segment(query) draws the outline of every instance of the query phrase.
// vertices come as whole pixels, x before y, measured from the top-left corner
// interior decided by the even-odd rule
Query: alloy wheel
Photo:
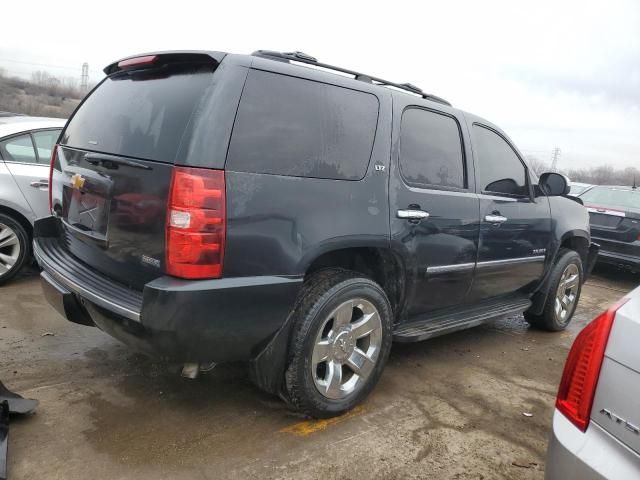
[[[314,382],[317,389],[325,397],[336,400],[342,399],[361,389],[374,370],[379,356],[382,344],[382,326],[379,312],[371,302],[361,298],[357,298],[342,303],[324,320],[314,344],[311,365]]]
[[[15,231],[7,225],[0,223],[0,277],[4,275],[10,271],[18,261],[21,251],[20,241]]]
[[[554,308],[557,318],[563,323],[567,321],[572,312],[577,299],[580,281],[580,275],[578,267],[572,263],[566,267],[561,276],[559,284],[557,289]]]

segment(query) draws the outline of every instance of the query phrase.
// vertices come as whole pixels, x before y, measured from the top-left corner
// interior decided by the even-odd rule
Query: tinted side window
[[[473,129],[475,149],[478,157],[478,162],[476,166],[478,182],[481,191],[502,194],[522,196],[529,196],[524,166],[510,145],[500,136],[494,132],[478,125],[474,125]]]
[[[38,155],[39,163],[48,165],[50,162],[53,145],[54,145],[60,133],[60,130],[46,130],[44,131],[38,131],[32,132],[33,139],[35,143]]]
[[[13,137],[2,142],[0,142],[0,152],[4,160],[11,161],[29,163],[37,163],[37,158],[31,138],[29,134]]]
[[[322,178],[357,180],[364,177],[370,158],[376,129],[379,105],[377,98],[373,95],[327,84],[255,70],[250,70],[238,110],[227,159],[227,168],[236,171]]]
[[[464,161],[462,150],[460,130],[456,121],[448,116],[416,108],[409,108],[403,113],[401,125],[400,140],[400,167],[403,177],[410,183],[426,185],[434,185],[459,188],[465,188]]]

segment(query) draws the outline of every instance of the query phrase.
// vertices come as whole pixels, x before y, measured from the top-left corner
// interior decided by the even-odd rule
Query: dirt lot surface
[[[186,380],[166,371],[165,367],[129,350],[97,329],[67,323],[44,302],[36,272],[27,273],[0,290],[0,378],[12,389],[42,402],[34,415],[11,422],[9,467],[10,479],[102,479],[337,478],[542,479],[544,474],[545,454],[557,385],[568,349],[577,332],[599,312],[640,282],[640,277],[611,270],[598,270],[585,286],[576,316],[567,332],[552,334],[531,330],[520,316],[421,343],[395,346],[380,383],[366,403],[346,416],[326,421],[308,421],[289,412],[279,400],[254,389],[241,365],[222,365],[196,381]]]

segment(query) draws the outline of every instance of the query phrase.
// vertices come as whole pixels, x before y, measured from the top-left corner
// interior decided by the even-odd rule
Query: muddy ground
[[[97,329],[68,323],[56,314],[42,298],[37,272],[28,272],[0,290],[0,377],[10,388],[42,402],[34,415],[11,422],[9,470],[11,479],[105,479],[334,478],[543,479],[546,449],[556,389],[568,350],[577,332],[600,311],[639,283],[640,276],[599,269],[585,287],[576,317],[566,332],[554,334],[531,330],[520,316],[417,344],[395,345],[382,379],[366,403],[347,416],[327,421],[307,421],[289,412],[278,399],[260,392],[249,381],[242,365],[222,365],[195,381],[180,378],[160,365],[126,348]]]

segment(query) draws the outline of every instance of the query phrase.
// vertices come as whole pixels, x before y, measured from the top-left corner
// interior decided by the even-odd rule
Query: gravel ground
[[[544,477],[545,455],[557,385],[569,347],[578,331],[599,312],[640,282],[640,277],[600,268],[585,286],[577,313],[568,331],[555,334],[532,330],[519,316],[421,343],[395,345],[380,383],[366,403],[341,418],[322,421],[308,421],[289,412],[278,399],[262,393],[252,386],[242,365],[222,365],[197,380],[186,380],[171,373],[162,365],[133,352],[96,329],[65,322],[42,298],[37,272],[27,272],[0,290],[0,378],[12,389],[42,402],[35,414],[11,423],[9,470],[11,479],[102,479],[337,478],[540,479]]]

